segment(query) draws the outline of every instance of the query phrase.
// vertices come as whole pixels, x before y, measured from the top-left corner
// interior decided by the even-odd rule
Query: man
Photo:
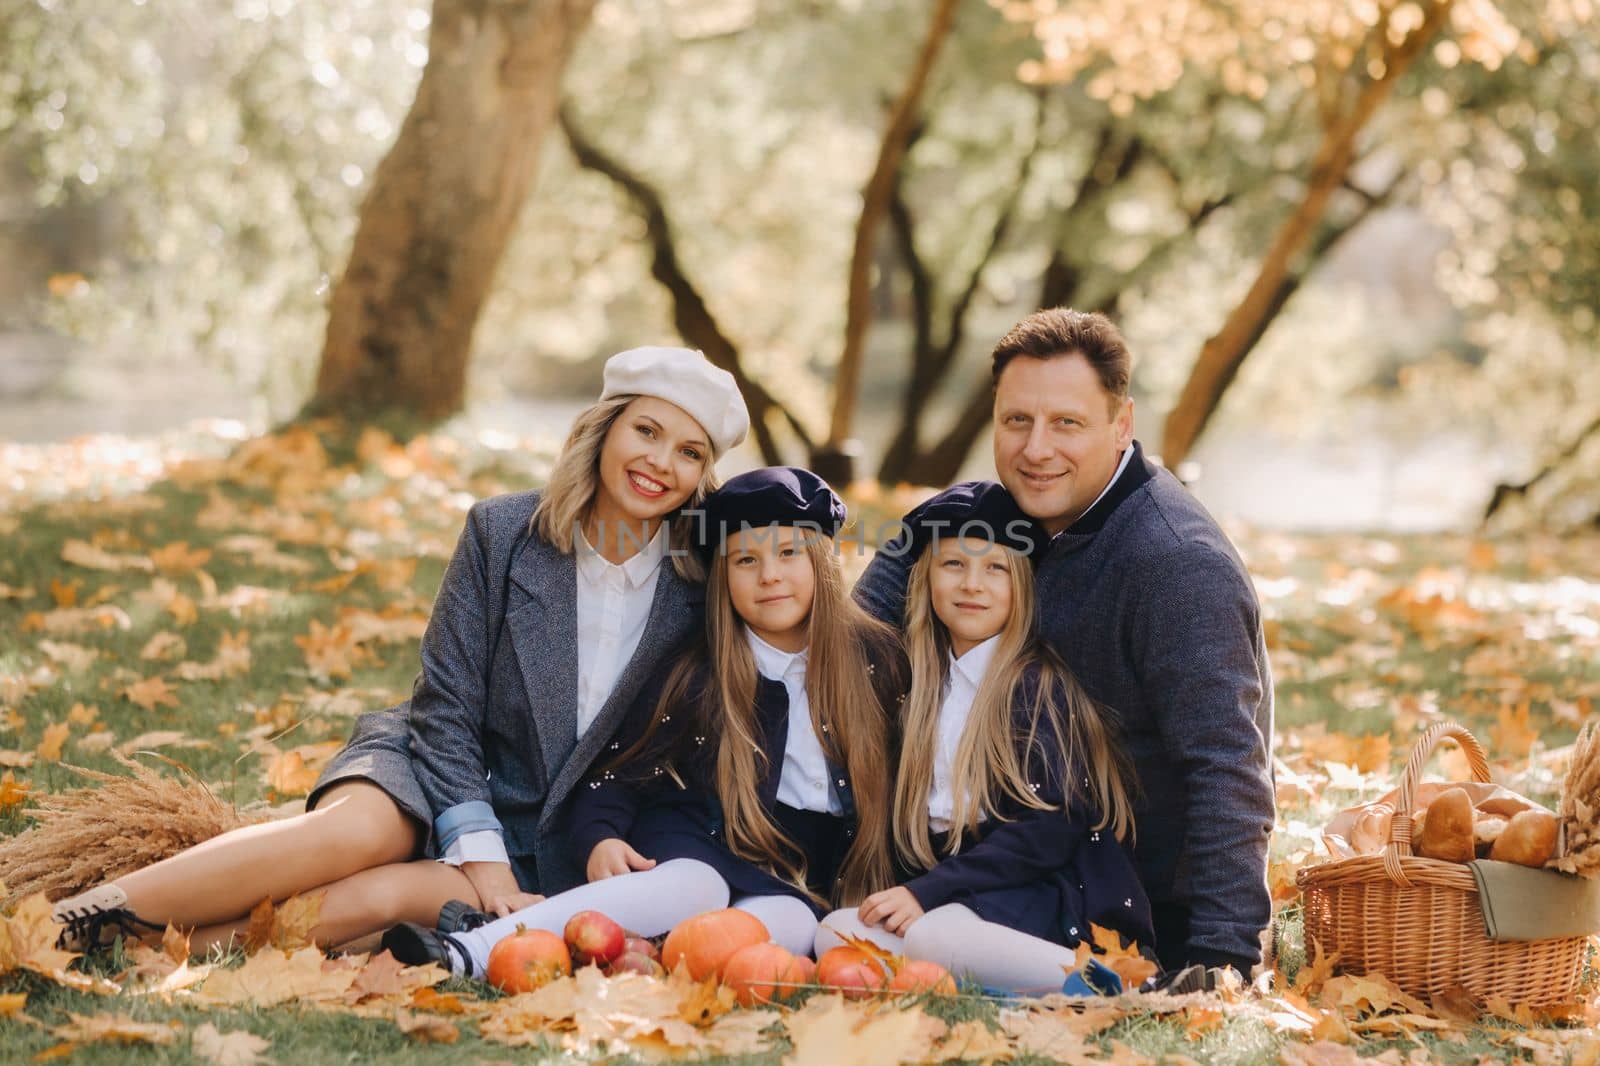
[[[1001,483],[1054,536],[1035,566],[1041,635],[1061,655],[1092,696],[1118,713],[1138,777],[1136,860],[1152,906],[1160,958],[1173,971],[1193,964],[1233,967],[1247,974],[1259,960],[1259,934],[1271,918],[1265,875],[1267,846],[1275,815],[1269,760],[1273,714],[1272,688],[1257,599],[1242,561],[1215,522],[1171,474],[1147,461],[1132,436],[1133,404],[1128,396],[1129,354],[1120,332],[1106,316],[1054,308],[1031,315],[1002,338],[993,352],[995,465]],[[889,546],[874,559],[856,586],[856,597],[872,614],[897,624],[902,621],[908,565]]]

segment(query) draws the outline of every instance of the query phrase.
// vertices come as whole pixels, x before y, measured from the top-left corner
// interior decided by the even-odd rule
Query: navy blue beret
[[[846,507],[825,481],[807,469],[794,467],[767,467],[736,475],[707,497],[703,503],[704,518],[697,535],[697,547],[704,556],[715,555],[727,537],[745,528],[762,529],[774,526],[805,526],[818,529],[830,536],[836,536],[846,521]]]
[[[1009,547],[1035,559],[1042,554],[1050,539],[1050,534],[1036,521],[1023,512],[1008,491],[996,481],[969,481],[954,485],[920,504],[904,516],[902,534],[884,548],[914,560],[935,540],[962,537],[976,537]]]

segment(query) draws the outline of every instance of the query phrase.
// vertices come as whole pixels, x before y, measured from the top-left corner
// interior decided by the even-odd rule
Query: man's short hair
[[[1037,311],[1016,324],[996,345],[992,354],[992,379],[996,386],[1005,367],[1018,356],[1047,359],[1075,354],[1081,354],[1095,371],[1102,387],[1110,395],[1112,415],[1128,395],[1131,360],[1124,337],[1110,318],[1099,312],[1086,313],[1063,307]]]

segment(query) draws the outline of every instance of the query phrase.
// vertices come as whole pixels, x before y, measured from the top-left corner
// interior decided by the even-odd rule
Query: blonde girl
[[[1129,769],[1107,712],[1089,699],[1060,661],[1036,641],[1030,556],[1042,549],[1047,537],[995,482],[957,484],[905,516],[910,534],[885,550],[909,551],[916,557],[908,586],[905,639],[913,677],[899,726],[903,739],[893,801],[892,835],[901,882],[825,919],[816,945],[819,952],[840,942],[838,932],[865,936],[909,957],[931,959],[994,988],[1032,992],[1058,990],[1075,957],[1072,948],[1098,925],[1151,948],[1150,909],[1124,844],[1132,834]]]
[[[579,910],[596,909],[643,935],[658,935],[692,914],[733,904],[760,917],[775,940],[800,954],[811,951],[819,915],[830,906],[856,902],[891,884],[889,712],[903,692],[899,648],[890,630],[866,616],[847,595],[834,538],[844,519],[844,506],[820,478],[797,468],[768,468],[737,476],[706,500],[702,544],[709,566],[705,635],[648,687],[613,743],[617,755],[574,794],[571,835],[574,857],[585,864],[590,883],[482,927],[452,934],[408,924],[389,931],[383,942],[402,962],[439,962],[457,973],[482,974],[492,945],[520,925],[557,931]]]

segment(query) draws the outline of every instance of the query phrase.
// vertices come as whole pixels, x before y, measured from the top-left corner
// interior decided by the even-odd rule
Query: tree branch
[[[684,268],[677,252],[675,236],[659,190],[608,154],[582,132],[569,105],[564,103],[558,114],[559,123],[579,164],[608,178],[624,191],[644,218],[652,255],[652,274],[667,291],[671,299],[675,327],[685,341],[701,350],[710,362],[732,374],[751,411],[752,431],[765,462],[774,466],[783,460],[767,421],[766,415],[774,410],[784,417],[804,446],[811,448],[811,438],[795,415],[744,371],[737,346],[724,332]]]
[[[896,173],[902,161],[934,63],[953,25],[958,0],[938,0],[915,64],[885,130],[874,169],[864,189],[862,207],[857,224],[849,274],[845,336],[836,373],[834,402],[827,443],[830,448],[839,449],[850,434],[856,406],[867,329],[871,318],[871,268],[877,236],[888,210]]]

